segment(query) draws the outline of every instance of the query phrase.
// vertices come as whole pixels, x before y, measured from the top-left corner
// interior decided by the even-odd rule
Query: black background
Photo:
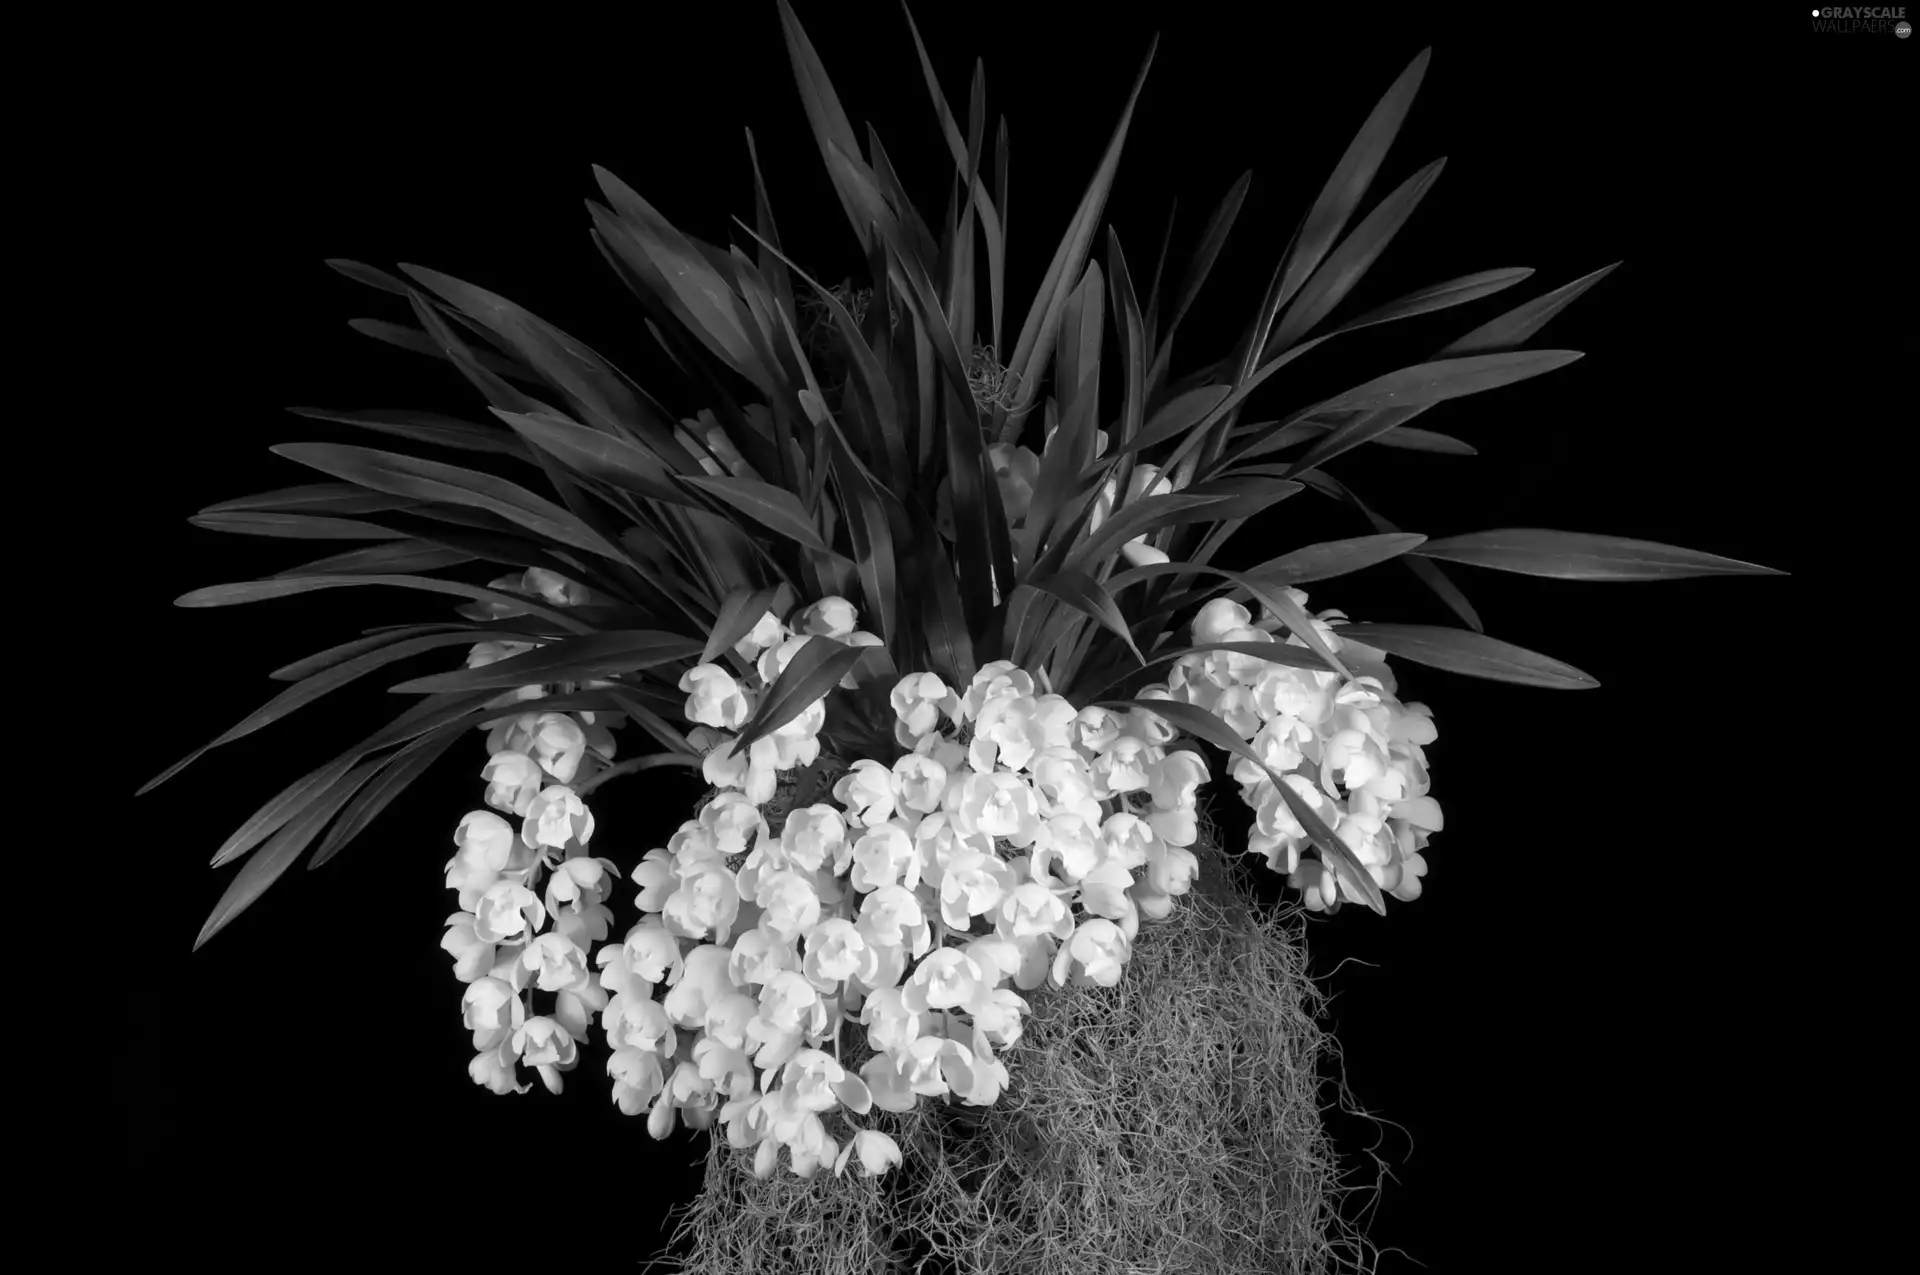
[[[1239,225],[1175,351],[1175,374],[1222,355],[1245,323],[1290,232],[1378,95],[1426,44],[1434,65],[1373,197],[1443,153],[1449,167],[1347,312],[1471,271],[1524,264],[1539,273],[1502,297],[1379,333],[1260,399],[1278,409],[1426,354],[1480,319],[1616,260],[1626,262],[1534,342],[1588,354],[1554,375],[1432,410],[1422,422],[1481,448],[1464,460],[1368,448],[1331,466],[1401,525],[1436,536],[1499,526],[1547,526],[1661,540],[1792,571],[1792,576],[1592,586],[1454,569],[1494,635],[1573,663],[1603,684],[1578,694],[1509,687],[1400,665],[1403,695],[1435,709],[1434,791],[1447,811],[1424,897],[1383,918],[1351,908],[1309,931],[1352,1095],[1390,1125],[1330,1117],[1362,1183],[1374,1148],[1394,1174],[1365,1219],[1387,1270],[1690,1269],[1804,1206],[1802,1127],[1751,1096],[1784,1061],[1776,1011],[1809,960],[1796,920],[1804,894],[1848,888],[1804,851],[1820,825],[1795,793],[1829,708],[1805,656],[1832,635],[1809,571],[1814,514],[1798,493],[1802,447],[1880,418],[1875,402],[1809,387],[1808,358],[1871,361],[1804,292],[1812,274],[1880,270],[1871,238],[1825,239],[1882,197],[1886,171],[1785,126],[1799,100],[1841,113],[1907,71],[1891,38],[1812,37],[1789,23],[1758,53],[1716,22],[1434,15],[1181,4],[1144,17],[1041,4],[915,9],[949,102],[963,113],[974,57],[986,58],[990,119],[1010,117],[1009,328],[1015,330],[1116,121],[1153,30],[1162,36],[1107,208],[1143,294],[1176,196],[1171,274],[1238,173],[1256,173]],[[266,672],[369,627],[444,614],[425,594],[335,591],[231,610],[173,610],[178,594],[291,566],[313,546],[200,532],[185,517],[217,500],[310,480],[268,445],[322,439],[381,445],[283,412],[291,404],[482,411],[451,369],[354,335],[347,318],[408,316],[321,265],[324,257],[425,265],[511,297],[671,394],[633,302],[588,241],[589,164],[610,167],[689,234],[749,244],[727,218],[753,216],[743,128],[751,125],[784,242],[821,279],[861,272],[803,115],[773,6],[713,4],[671,17],[460,19],[459,29],[319,24],[268,31],[156,30],[106,140],[124,152],[101,202],[102,254],[143,263],[113,302],[155,364],[130,385],[122,529],[138,547],[120,617],[165,683],[114,752],[111,803],[277,692]],[[441,922],[456,907],[440,876],[458,816],[481,805],[479,738],[452,751],[344,855],[314,874],[298,868],[200,953],[186,952],[230,873],[204,867],[217,844],[274,790],[336,753],[394,700],[377,676],[196,764],[124,815],[147,870],[108,898],[134,918],[121,1009],[138,1027],[138,1082],[112,1085],[143,1199],[168,1205],[147,1242],[249,1264],[229,1237],[266,1238],[282,1256],[383,1244],[464,1261],[563,1260],[617,1268],[654,1251],[664,1209],[698,1187],[695,1142],[656,1143],[615,1109],[595,1051],[560,1096],[497,1097],[474,1087]],[[857,129],[871,121],[930,222],[943,210],[949,168],[903,18],[890,4],[796,5]],[[603,790],[594,849],[628,869],[683,818],[695,784],[664,779]],[[1407,574],[1390,568],[1317,586],[1311,600],[1366,619],[1449,622]],[[1242,532],[1243,557],[1370,530],[1305,495]]]

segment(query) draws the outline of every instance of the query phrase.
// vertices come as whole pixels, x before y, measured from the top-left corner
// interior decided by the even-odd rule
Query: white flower
[[[528,1019],[512,1034],[511,1046],[523,1063],[534,1067],[550,1092],[557,1094],[562,1091],[561,1071],[571,1069],[577,1062],[577,1046],[569,1031],[553,1018],[543,1016]]]
[[[765,649],[777,645],[788,636],[786,628],[772,612],[765,612],[746,636],[737,643],[733,649],[745,660],[754,661]]]
[[[532,567],[526,569],[520,584],[520,591],[538,596],[551,605],[565,607],[583,605],[592,601],[592,592],[584,586],[565,578],[546,568]]]
[[[631,970],[646,983],[677,982],[684,963],[680,949],[673,936],[658,917],[650,917],[643,920],[629,931],[623,943],[623,954]]]
[[[1215,598],[1204,605],[1192,623],[1191,629],[1193,645],[1206,645],[1230,640],[1225,635],[1233,630],[1250,627],[1252,623],[1251,613],[1243,606],[1227,598]]]
[[[1162,810],[1189,809],[1196,805],[1198,787],[1210,778],[1206,759],[1196,751],[1183,749],[1169,753],[1151,764],[1147,770],[1149,795],[1154,805]]]
[[[865,892],[901,882],[902,877],[916,869],[915,843],[908,831],[897,822],[886,822],[868,829],[853,843],[848,881],[856,891]],[[912,889],[916,881],[905,881],[906,888]]]
[[[1100,863],[1083,875],[1079,882],[1079,902],[1084,911],[1091,915],[1116,920],[1126,918],[1135,906],[1129,893],[1135,884],[1130,869],[1117,861],[1108,860]],[[1055,935],[1064,939],[1064,933]],[[1070,919],[1066,925],[1071,928]]]
[[[584,984],[590,976],[586,952],[577,944],[560,934],[550,933],[535,937],[528,945],[521,958],[526,968],[537,975],[537,987],[543,991],[554,992],[573,989]]]
[[[903,733],[909,738],[899,739],[903,746],[907,746],[938,727],[942,713],[954,718],[959,710],[959,700],[936,674],[919,672],[900,679],[888,697],[897,717],[896,739]]]
[[[460,912],[448,918],[449,929],[441,941],[441,947],[455,959],[455,977],[462,982],[471,983],[484,977],[494,967],[496,950],[493,941],[481,939],[475,931],[476,917],[470,912]]]
[[[939,887],[940,912],[946,924],[954,929],[967,929],[973,916],[988,914],[1015,887],[1016,879],[1008,865],[993,854],[971,854],[957,857],[946,866]]]
[[[858,618],[857,609],[843,597],[831,596],[820,599],[795,615],[793,625],[795,632],[843,640],[856,629]]]
[[[579,723],[569,714],[548,712],[540,714],[531,740],[533,755],[543,769],[561,784],[572,784],[586,749],[586,736]]]
[[[1009,661],[1000,660],[990,662],[980,668],[973,679],[967,692],[961,699],[959,720],[973,720],[987,701],[1007,695],[1032,697],[1036,688],[1032,676]]]
[[[1062,697],[1050,694],[1039,697],[1009,694],[996,696],[982,703],[977,714],[970,756],[973,768],[984,773],[993,771],[996,762],[1014,770],[1024,769],[1038,751],[1051,747],[1064,747],[1070,743],[1070,728],[1076,717],[1075,709]]]
[[[1192,852],[1177,844],[1164,844],[1150,855],[1147,865],[1147,880],[1155,891],[1172,896],[1177,896],[1187,893],[1200,868],[1197,858]]]
[[[743,988],[752,985],[763,985],[779,972],[798,968],[799,958],[790,942],[762,925],[742,934],[734,941],[729,962],[729,974],[734,984]]]
[[[1094,918],[1081,923],[1057,952],[1052,969],[1052,981],[1056,987],[1065,985],[1070,975],[1077,986],[1092,983],[1110,987],[1117,983],[1130,954],[1130,945],[1126,936],[1114,922],[1103,918]]]
[[[857,1132],[835,1160],[834,1171],[838,1177],[851,1158],[857,1158],[863,1175],[871,1177],[883,1174],[891,1167],[902,1163],[902,1152],[893,1138],[884,1132],[870,1129]]]
[[[677,1026],[689,1029],[704,1028],[711,1007],[735,992],[729,973],[730,953],[726,947],[713,944],[701,944],[688,952],[662,1003],[664,1011]]]
[[[489,784],[484,801],[495,809],[522,818],[546,781],[539,764],[524,752],[506,750],[492,753],[481,775]]]
[[[474,1035],[473,1042],[476,1049],[485,1051],[496,1047],[524,1022],[524,1005],[509,983],[493,978],[482,978],[469,984],[462,998],[463,1023]]]
[[[741,901],[734,874],[721,863],[707,859],[680,877],[679,886],[665,900],[661,914],[669,931],[677,936],[692,939],[711,939],[724,944],[737,917]]]
[[[821,916],[821,900],[812,883],[807,877],[789,869],[765,875],[759,882],[754,902],[764,910],[759,923],[789,943],[795,941],[803,931],[810,929]]]
[[[632,1048],[670,1057],[677,1047],[677,1036],[674,1026],[659,1002],[621,994],[611,1001],[603,1016],[603,1026],[611,1046],[616,1049]]]
[[[1024,938],[1046,934],[1058,939],[1069,938],[1074,926],[1070,908],[1064,899],[1044,883],[1030,881],[1017,884],[1001,901],[997,909],[996,922],[998,931],[1007,937]]]
[[[1096,866],[1106,849],[1099,827],[1077,814],[1063,813],[1047,818],[1036,840],[1032,864],[1037,880],[1058,861],[1061,874],[1069,881],[1077,881]]]
[[[861,1006],[860,1022],[868,1027],[868,1044],[875,1051],[890,1052],[902,1049],[921,1034],[925,1021],[924,1016],[908,1008],[903,999],[903,990],[898,987],[885,987],[869,993]]]
[[[877,970],[878,957],[854,923],[844,918],[829,918],[820,922],[805,938],[806,951],[802,971],[812,984],[823,992],[833,992],[842,981],[852,978],[867,982]]]
[[[502,1042],[497,1048],[479,1054],[469,1063],[469,1074],[475,1082],[498,1094],[513,1092],[524,1094],[530,1090],[530,1084],[516,1083],[516,1067],[511,1040]]]
[[[607,1072],[613,1079],[613,1100],[627,1116],[637,1115],[651,1103],[661,1091],[665,1080],[660,1058],[654,1054],[631,1048],[618,1050],[608,1059]]]
[[[854,761],[849,771],[836,782],[832,792],[862,824],[869,826],[885,822],[892,816],[896,798],[893,785],[893,772],[883,763],[868,759]]]
[[[556,785],[544,789],[529,807],[523,823],[521,835],[523,842],[530,848],[548,847],[565,848],[570,841],[577,840],[582,847],[589,842],[594,829],[594,817],[579,796],[568,786]]]
[[[743,794],[733,791],[724,791],[714,795],[699,815],[698,825],[712,834],[714,850],[721,857],[731,857],[746,853],[770,832],[767,821],[757,806]]]
[[[499,640],[482,642],[474,645],[470,650],[466,665],[470,669],[476,669],[523,654],[541,644],[523,641]]]
[[[885,947],[908,947],[913,957],[924,955],[931,944],[931,931],[917,897],[910,891],[898,886],[882,886],[865,895],[861,902],[859,926],[872,942]]]
[[[810,633],[790,637],[763,652],[757,662],[756,669],[764,685],[772,687],[800,649],[814,638]]]
[[[994,838],[1005,838],[1017,848],[1025,848],[1033,843],[1041,824],[1040,801],[1030,784],[1018,775],[1000,772],[992,774],[970,774],[959,785],[949,784],[944,799],[945,807],[953,817],[957,829],[963,833],[981,833]]]
[[[500,816],[489,811],[473,811],[464,816],[457,828],[454,839],[458,852],[445,866],[447,888],[459,891],[460,905],[465,910],[473,909],[479,897],[508,869],[516,847],[514,830]]]
[[[703,758],[702,773],[707,782],[717,787],[743,790],[747,798],[756,805],[763,805],[774,796],[778,781],[779,745],[773,737],[765,737],[755,740],[744,757],[735,753],[736,736],[729,736]]]
[[[495,944],[529,934],[545,923],[546,915],[545,908],[537,896],[523,885],[513,880],[501,880],[488,887],[476,902],[474,932],[479,941]]]
[[[897,760],[892,769],[893,784],[899,804],[921,814],[931,813],[939,809],[944,791],[949,780],[947,768],[933,757],[918,753],[907,753]]]
[[[986,974],[972,958],[955,948],[942,948],[931,953],[920,962],[902,990],[902,1004],[914,1013],[923,1014],[934,1010],[963,1009],[985,998],[991,992],[991,983]]]
[[[739,730],[752,715],[752,706],[744,691],[725,668],[714,664],[701,664],[690,669],[679,678],[678,689],[689,693],[684,712],[689,721],[726,730]]]
[[[994,443],[988,447],[988,462],[995,475],[1004,511],[1010,525],[1017,526],[1022,524],[1029,510],[1041,472],[1041,459],[1029,449],[1009,443]]]
[[[790,866],[808,872],[817,871],[830,860],[837,857],[846,843],[847,827],[841,812],[828,805],[816,804],[788,814],[778,842],[785,862],[778,866]]]
[[[1093,760],[1091,768],[1096,784],[1096,794],[1103,799],[1123,793],[1143,790],[1149,786],[1148,768],[1153,759],[1146,743],[1133,735],[1122,735],[1105,751]]]

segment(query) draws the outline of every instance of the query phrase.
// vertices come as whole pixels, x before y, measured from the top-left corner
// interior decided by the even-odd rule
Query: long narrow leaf
[[[486,603],[499,604],[535,615],[576,633],[590,631],[588,627],[564,612],[492,590],[453,581],[399,575],[384,576],[283,578],[210,586],[183,595],[175,600],[175,605],[190,608],[234,605],[278,598],[316,590],[351,586],[376,585],[411,588],[463,597]]]
[[[746,755],[753,744],[794,719],[834,688],[857,664],[866,648],[851,646],[823,636],[813,636],[801,647],[768,689],[755,714],[747,723],[733,744],[736,756]]]
[[[570,512],[513,483],[480,472],[388,452],[336,444],[304,443],[278,445],[269,449],[272,453],[372,489],[427,501],[438,501],[483,509],[555,542],[620,561],[626,557],[618,547],[607,543]]]
[[[1598,687],[1597,680],[1570,665],[1479,633],[1439,626],[1378,624],[1354,624],[1340,627],[1340,636],[1420,664],[1460,674],[1516,684],[1553,689],[1589,689]]]
[[[1785,575],[1775,569],[1655,542],[1566,531],[1515,528],[1478,532],[1429,542],[1416,550],[1421,556],[1535,576],[1569,580],[1638,581],[1728,575]]]
[[[357,793],[344,809],[308,862],[308,870],[316,869],[336,855],[363,832],[380,813],[465,733],[456,728],[444,728],[420,738],[388,758],[376,777]]]
[[[405,681],[390,688],[392,692],[440,694],[548,683],[588,681],[699,657],[703,646],[699,640],[671,633],[648,631],[616,631],[590,634],[558,641],[476,668],[466,668]]]
[[[195,750],[142,787],[136,797],[154,789],[213,748],[244,738],[323,696],[376,669],[422,653],[450,645],[468,644],[509,635],[479,631],[461,631],[420,636],[393,644],[378,646],[302,679],[219,736]]]
[[[254,902],[271,885],[281,877],[339,809],[370,779],[380,763],[370,762],[332,777],[324,794],[287,823],[236,875],[204,924],[192,947],[196,951]]]

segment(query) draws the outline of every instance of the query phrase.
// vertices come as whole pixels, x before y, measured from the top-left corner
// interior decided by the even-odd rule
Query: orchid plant
[[[1018,1041],[1026,992],[1120,979],[1138,925],[1165,916],[1194,880],[1198,803],[1218,749],[1256,818],[1250,848],[1317,910],[1416,898],[1440,818],[1422,750],[1437,737],[1430,710],[1398,701],[1389,658],[1535,687],[1592,688],[1585,672],[1490,637],[1447,567],[1462,565],[1564,579],[1644,580],[1769,570],[1668,545],[1572,532],[1504,528],[1434,539],[1400,529],[1327,468],[1366,444],[1457,457],[1473,449],[1411,423],[1430,406],[1547,373],[1581,356],[1529,345],[1544,324],[1613,269],[1596,270],[1470,327],[1427,360],[1303,401],[1279,374],[1337,337],[1490,298],[1529,279],[1526,268],[1479,269],[1355,315],[1345,303],[1439,177],[1438,160],[1366,204],[1430,61],[1423,51],[1384,93],[1293,235],[1232,351],[1176,378],[1174,344],[1243,208],[1251,173],[1226,192],[1176,284],[1163,290],[1171,223],[1143,298],[1116,233],[1098,227],[1152,52],[1017,332],[1005,324],[1008,129],[987,135],[983,69],[977,65],[963,131],[907,16],[957,187],[936,223],[909,202],[876,131],[857,134],[801,25],[783,0],[778,9],[806,117],[869,271],[864,287],[822,285],[781,239],[754,154],[755,217],[725,249],[688,236],[610,171],[594,169],[605,203],[590,203],[594,240],[684,381],[647,389],[579,341],[501,297],[430,269],[328,263],[405,307],[415,324],[358,320],[367,336],[453,364],[487,409],[470,419],[412,410],[295,410],[469,462],[325,441],[272,449],[327,479],[212,505],[195,523],[242,534],[370,542],[254,581],[196,589],[179,606],[222,606],[365,584],[460,598],[454,618],[370,630],[272,673],[288,689],[143,788],[352,681],[443,648],[466,648],[466,666],[400,681],[413,706],[269,800],[217,849],[214,866],[245,861],[195,942],[203,945],[310,850],[315,868],[356,840],[394,797],[472,730],[485,731],[484,806],[459,820],[445,882],[459,900],[444,934],[474,1038],[473,1080],[497,1092],[525,1091],[520,1065],[557,1090],[599,1015],[616,1102],[655,1132],[718,1123],[770,1173],[782,1146],[795,1172],[887,1169],[901,1149],[857,1118],[931,1098],[989,1105],[1010,1081],[1002,1054]],[[671,840],[626,867],[642,919],[609,943],[620,863],[589,853],[597,786],[663,765],[699,769],[714,793]],[[1438,596],[1459,626],[1365,623],[1308,609],[1303,585],[1389,563]],[[1278,527],[1301,493],[1371,524],[1368,535],[1314,541],[1240,572],[1214,564],[1249,519]],[[1119,401],[1101,401],[1106,361],[1118,363]],[[654,750],[619,761],[615,730]]]

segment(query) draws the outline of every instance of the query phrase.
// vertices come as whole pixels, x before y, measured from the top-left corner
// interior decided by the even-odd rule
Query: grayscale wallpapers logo
[[[1904,6],[1896,7],[1834,7],[1816,8],[1812,10],[1813,26],[1816,32],[1882,34],[1891,33],[1902,39],[1909,37],[1911,33]]]

